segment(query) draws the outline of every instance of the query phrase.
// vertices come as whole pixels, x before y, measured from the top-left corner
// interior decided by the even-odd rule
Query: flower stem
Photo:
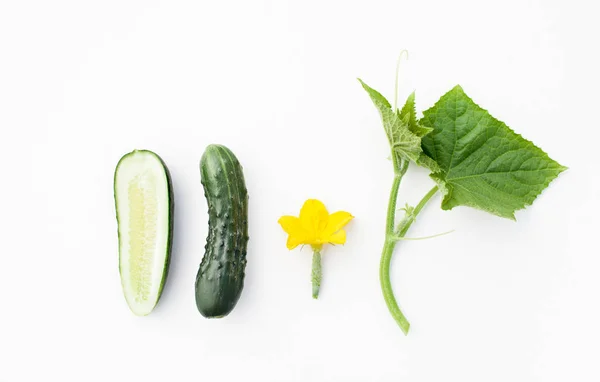
[[[433,187],[421,200],[409,216],[400,222],[397,232],[394,232],[395,215],[397,200],[397,195],[401,179],[404,174],[407,166],[404,167],[404,172],[396,171],[402,167],[397,168],[395,163],[395,174],[394,181],[390,195],[386,225],[386,236],[380,264],[380,282],[384,298],[390,312],[404,333],[407,334],[411,325],[402,312],[394,296],[390,278],[390,265],[397,239],[396,237],[404,237],[410,227],[419,213],[427,203],[435,194],[438,190],[437,186]]]
[[[312,283],[312,295],[314,299],[318,299],[319,292],[322,278],[321,255],[320,250],[314,248],[313,252],[312,265],[311,279]]]

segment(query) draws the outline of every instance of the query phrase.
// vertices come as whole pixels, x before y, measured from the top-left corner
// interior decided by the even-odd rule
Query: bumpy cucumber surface
[[[149,150],[136,150],[123,156],[117,165],[114,177],[114,192],[119,242],[119,267],[123,292],[129,307],[134,314],[142,316],[151,313],[160,298],[167,276],[172,245],[174,204],[172,184],[168,169],[160,157]]]
[[[248,235],[248,196],[241,165],[231,150],[221,145],[208,145],[200,161],[201,180],[208,205],[209,221],[209,229],[204,255],[197,274],[195,286],[196,305],[202,315],[209,318],[217,318],[225,316],[230,313],[235,306],[242,292],[245,272]]]

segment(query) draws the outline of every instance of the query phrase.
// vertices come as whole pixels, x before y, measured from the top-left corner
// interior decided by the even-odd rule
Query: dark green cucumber
[[[209,318],[217,318],[225,316],[232,311],[240,297],[243,287],[245,271],[248,236],[248,196],[241,165],[231,150],[221,145],[208,145],[200,161],[201,180],[208,205],[209,221],[209,228],[204,255],[197,274],[195,286],[196,305],[202,315]]]

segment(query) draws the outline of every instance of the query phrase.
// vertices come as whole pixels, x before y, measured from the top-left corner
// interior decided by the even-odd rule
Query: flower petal
[[[327,226],[321,235],[322,239],[328,241],[328,237],[334,235],[338,231],[344,227],[349,221],[353,219],[353,217],[350,213],[343,211],[339,211],[334,213],[329,216],[329,220]]]
[[[292,216],[282,216],[278,221],[278,222],[282,227],[285,232],[289,234],[292,234],[300,229],[301,229],[300,219],[296,217]]]
[[[299,218],[302,226],[307,232],[311,240],[315,241],[320,237],[320,233],[326,228],[329,220],[329,214],[323,203],[315,199],[308,199],[301,209]]]
[[[328,237],[328,242],[331,244],[345,244],[346,240],[346,234],[345,230],[341,229]]]
[[[300,236],[295,236],[290,234],[288,237],[286,245],[289,250],[291,250],[295,248],[299,245],[302,244],[306,244],[303,242],[303,238]]]
[[[302,226],[299,218],[292,216],[283,216],[277,221],[288,235],[287,244],[288,249],[293,249],[299,245],[305,243],[307,239],[308,234]]]

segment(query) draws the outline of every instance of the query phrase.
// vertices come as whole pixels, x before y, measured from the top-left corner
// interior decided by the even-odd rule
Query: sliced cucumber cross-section
[[[171,179],[167,167],[159,156],[149,150],[136,150],[123,156],[116,167],[114,179],[114,190],[119,242],[119,267],[124,296],[132,312],[137,315],[143,316],[149,314],[155,307],[160,297],[168,272],[172,243],[173,221],[173,195]]]

